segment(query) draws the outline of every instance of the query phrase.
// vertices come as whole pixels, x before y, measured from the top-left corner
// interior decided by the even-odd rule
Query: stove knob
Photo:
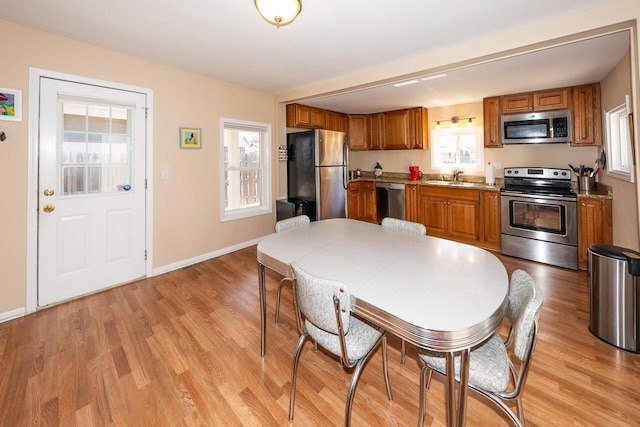
[[[554,176],[557,176],[558,174],[557,170],[556,172],[555,170],[553,173]]]
[[[517,170],[515,170],[514,173],[517,174],[520,172]]]

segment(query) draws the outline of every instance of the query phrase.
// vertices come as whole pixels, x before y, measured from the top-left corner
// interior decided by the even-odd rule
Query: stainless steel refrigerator
[[[346,144],[345,133],[325,130],[313,130],[303,132],[291,133],[287,135],[287,149],[288,153],[287,170],[288,199],[290,203],[303,204],[307,207],[303,209],[312,221],[333,218],[346,218],[346,193],[348,181],[347,173],[348,165],[348,149]]]

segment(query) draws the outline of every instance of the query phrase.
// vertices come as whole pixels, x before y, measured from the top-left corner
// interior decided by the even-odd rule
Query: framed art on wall
[[[180,149],[200,149],[202,144],[201,137],[202,132],[200,128],[180,127]]]
[[[0,88],[0,120],[22,121],[22,99],[20,90]]]

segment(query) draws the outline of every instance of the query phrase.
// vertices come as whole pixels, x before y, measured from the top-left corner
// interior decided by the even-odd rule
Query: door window
[[[118,191],[128,191],[131,187],[131,152],[132,128],[131,111],[126,108],[67,101],[61,100],[61,157],[61,187],[65,196],[75,196],[84,194],[111,193]]]

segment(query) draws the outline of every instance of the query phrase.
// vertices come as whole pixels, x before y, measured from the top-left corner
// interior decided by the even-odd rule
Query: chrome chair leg
[[[293,421],[295,400],[296,382],[298,364],[301,352],[308,335],[301,335],[295,350],[293,358],[293,362],[291,382],[290,402],[289,415],[289,421]]]
[[[283,286],[285,282],[292,282],[290,278],[286,277],[284,277],[284,278],[280,280],[278,287],[276,304],[275,315],[275,323],[278,323],[279,319],[279,311],[280,305],[281,291]]]
[[[388,369],[387,346],[386,335],[382,340],[382,346],[383,368],[383,373],[387,390],[388,398],[390,401],[393,400],[389,377]]]

